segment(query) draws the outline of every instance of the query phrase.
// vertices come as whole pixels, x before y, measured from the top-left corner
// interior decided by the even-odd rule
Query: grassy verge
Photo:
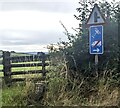
[[[44,105],[51,106],[87,106],[117,106],[120,101],[119,95],[120,87],[116,85],[115,87],[115,81],[113,86],[111,83],[111,79],[109,78],[98,78],[100,79],[94,78],[90,79],[81,77],[81,79],[79,80],[75,79],[71,81],[70,79],[66,79],[65,76],[62,75],[58,72],[55,73],[53,72],[47,75],[49,83],[48,86],[48,90],[44,98]]]
[[[39,105],[37,104],[41,105],[40,102],[41,101],[37,101],[35,100],[37,95],[36,96],[35,88],[35,84],[32,80],[31,81],[29,77],[28,80],[24,81],[26,82],[13,83],[12,86],[8,87],[7,88],[4,84],[2,91],[2,106],[18,106],[16,107],[20,106],[24,106],[35,105]]]
[[[42,100],[36,101],[33,99],[35,98],[33,94],[35,84],[30,82],[26,82],[13,85],[10,87],[3,87],[2,97],[3,99],[3,106],[23,106],[28,105],[29,101],[31,104],[32,105],[40,105],[42,101],[42,105],[47,106],[89,106],[116,106],[119,102],[119,93],[120,89],[119,86],[111,85],[111,79],[109,78],[102,78],[96,79],[98,78],[92,79],[82,78],[78,81],[77,79],[71,80],[66,78],[64,73],[58,72],[51,72],[47,74],[46,81],[48,81],[47,90],[45,93],[44,97]]]
[[[66,78],[66,76],[67,70],[63,69],[63,64],[62,66],[46,67],[48,68],[52,71],[48,73],[46,77],[46,81],[49,82],[47,85],[46,91],[43,99],[38,101],[34,100],[35,97],[33,93],[34,92],[34,87],[35,83],[30,81],[26,81],[22,83],[13,85],[10,87],[3,87],[2,97],[3,99],[3,106],[25,106],[29,104],[29,103],[32,105],[41,105],[41,104],[45,106],[90,106],[114,106],[118,105],[120,99],[119,96],[119,91],[120,91],[118,79],[114,79],[112,78],[116,75],[112,75],[112,72],[115,70],[104,70],[103,74],[104,73],[108,73],[99,78],[97,77],[87,77],[81,76],[80,79],[77,79],[77,77],[72,79],[69,77]],[[21,77],[27,77],[29,79],[36,76],[29,74],[28,76],[26,75],[22,75]],[[37,67],[26,67],[28,68],[23,68],[23,70],[31,69],[37,69]],[[22,68],[16,68],[11,71],[21,71]],[[19,75],[15,77],[20,77],[20,76]],[[38,68],[41,69],[41,67]]]
[[[26,100],[24,99],[25,97],[24,90],[24,86],[22,85],[15,85],[9,88],[10,87],[4,87],[2,91],[2,106],[25,106],[26,104]]]

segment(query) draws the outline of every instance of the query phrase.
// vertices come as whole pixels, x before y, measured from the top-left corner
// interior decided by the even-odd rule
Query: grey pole
[[[96,54],[95,57],[95,71],[98,78],[98,54]]]

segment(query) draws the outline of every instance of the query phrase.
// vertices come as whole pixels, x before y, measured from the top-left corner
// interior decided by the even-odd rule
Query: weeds
[[[68,74],[71,72],[74,73],[74,71],[69,70],[64,62],[64,60],[59,62],[59,60],[56,61],[59,63],[59,66],[51,65],[48,70],[49,70],[49,73],[46,74],[46,81],[48,82],[45,91],[46,89],[44,96],[43,94],[43,98],[39,100],[36,100],[35,87],[35,82],[28,77],[25,82],[20,84],[16,84],[9,88],[5,87],[3,87],[3,94],[2,92],[3,98],[3,106],[24,106],[31,105],[36,106],[34,105],[41,106],[116,106],[120,103],[119,100],[120,100],[119,95],[120,88],[119,87],[119,81],[117,77],[116,79],[116,74],[112,74],[115,73],[116,69],[109,70],[105,70],[102,72],[100,73],[104,73],[99,78],[95,76],[93,77],[89,77],[82,76],[82,74],[78,76],[70,77],[72,76]],[[66,76],[66,70],[68,73],[67,79]],[[56,63],[54,62],[54,64],[58,64]]]
[[[111,73],[113,73],[117,70],[115,69],[107,70],[103,70],[105,71],[100,73],[103,73],[101,77],[98,78],[97,76],[91,77],[86,77],[82,76],[82,73],[78,78],[77,76],[72,78],[70,76],[67,78],[64,76],[67,74],[62,74],[67,72],[65,71],[69,71],[70,74],[70,70],[63,70],[61,71],[62,68],[59,68],[57,71],[56,67],[54,68],[52,68],[50,73],[48,74],[46,79],[49,83],[48,82],[47,90],[43,99],[43,104],[46,106],[85,106],[117,106],[119,102],[119,92],[120,90],[118,84],[119,84],[118,80],[114,80],[112,77],[116,75]],[[65,63],[60,63],[62,66],[59,67],[62,67],[63,65]]]

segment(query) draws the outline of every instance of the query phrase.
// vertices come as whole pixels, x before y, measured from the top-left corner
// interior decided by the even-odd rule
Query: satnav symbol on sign
[[[95,34],[101,34],[101,32],[97,29],[99,28],[95,28]]]
[[[95,34],[93,35],[92,36],[93,39],[95,36],[95,35],[99,34],[98,35],[102,33],[97,29],[99,28],[95,28]]]

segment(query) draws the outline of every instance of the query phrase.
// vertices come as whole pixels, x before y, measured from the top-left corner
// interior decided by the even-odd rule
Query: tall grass
[[[3,106],[20,106],[35,105],[42,106],[40,105],[47,106],[117,106],[120,100],[119,93],[120,90],[119,85],[119,81],[117,77],[116,79],[116,75],[115,73],[116,69],[106,69],[100,73],[105,73],[100,77],[95,76],[93,77],[85,77],[81,75],[80,77],[71,78],[69,75],[70,72],[75,73],[75,71],[72,71],[67,68],[64,60],[60,59],[56,61],[58,62],[56,63],[54,58],[54,63],[53,64],[51,60],[51,66],[48,67],[49,73],[47,73],[46,80],[47,84],[45,94],[43,94],[43,98],[39,100],[36,100],[35,86],[36,82],[34,82],[29,76],[25,81],[25,82],[13,85],[10,87],[3,87],[2,97],[3,99]],[[39,95],[41,94],[36,94]],[[67,78],[66,76],[67,74]]]
[[[88,106],[116,106],[120,103],[120,99],[119,94],[120,92],[119,83],[120,81],[118,76],[117,78],[117,72],[116,74],[117,69],[115,68],[111,69],[107,68],[100,72],[101,73],[103,73],[100,77],[96,76],[92,77],[90,76],[86,77],[82,76],[82,74],[73,78],[68,74],[71,73],[77,73],[74,71],[72,71],[67,68],[66,67],[65,61],[61,59],[57,59],[56,57],[57,61],[56,63],[54,59],[53,64],[59,64],[59,66],[52,66],[51,65],[49,74],[47,74],[46,80],[49,82],[47,88],[47,90],[43,99],[43,104],[47,106]],[[67,72],[68,76],[66,78],[66,74]]]
[[[61,72],[57,72],[50,70],[52,71],[48,73],[46,79],[48,82],[47,86],[46,91],[42,100],[36,101],[35,98],[36,97],[35,90],[35,83],[29,78],[23,83],[16,83],[14,84],[10,87],[3,87],[2,98],[3,106],[22,106],[33,105],[37,105],[42,106],[40,105],[47,106],[90,106],[114,106],[118,105],[120,99],[119,98],[119,93],[120,89],[118,86],[114,86],[114,89],[110,82],[110,79],[102,78],[98,79],[94,79],[94,80],[90,82],[89,79],[85,78],[81,78],[81,79],[79,82],[77,79],[71,80],[70,79],[65,77],[65,74],[61,74]],[[95,84],[94,82],[95,80],[96,82]],[[94,84],[92,84],[93,81]]]
[[[21,85],[15,85],[9,88],[10,87],[4,87],[2,91],[2,106],[25,106],[26,104],[25,94],[26,95],[24,92],[24,87]]]
[[[49,85],[48,83],[48,89],[44,98],[44,105],[53,106],[88,106],[117,106],[119,102],[119,92],[120,88],[118,86],[114,86],[114,88],[112,88],[111,83],[110,85],[109,79],[101,78],[97,81],[97,79],[93,80],[97,82],[98,83],[93,83],[96,85],[88,85],[90,84],[87,79],[88,78],[82,78],[82,80],[81,81],[77,81],[75,78],[71,83],[69,79],[67,79],[61,75],[57,72],[56,73],[52,72],[48,76]]]

